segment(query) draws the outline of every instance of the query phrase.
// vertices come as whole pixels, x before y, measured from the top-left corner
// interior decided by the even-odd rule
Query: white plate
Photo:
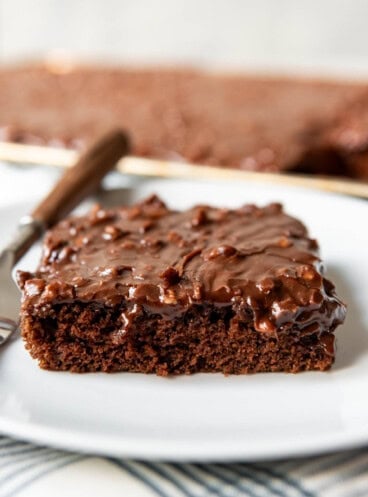
[[[251,460],[307,454],[368,443],[368,403],[366,394],[368,381],[368,266],[367,262],[368,232],[368,202],[314,191],[259,184],[215,183],[211,184],[158,180],[137,182],[134,189],[127,188],[118,196],[121,203],[143,197],[153,191],[158,192],[171,206],[184,207],[197,202],[229,206],[236,206],[248,202],[263,204],[276,200],[284,203],[288,211],[306,222],[312,235],[319,239],[329,275],[337,285],[338,292],[348,304],[348,317],[345,325],[339,328],[337,362],[329,373],[283,374],[279,373],[228,377],[206,374],[166,379],[154,376],[124,373],[110,375],[98,373],[82,375],[42,371],[25,351],[19,339],[0,350],[0,432],[25,439],[62,448],[111,455],[170,460]],[[0,208],[0,231],[7,234],[27,205]],[[30,270],[38,255],[37,248],[20,265]]]

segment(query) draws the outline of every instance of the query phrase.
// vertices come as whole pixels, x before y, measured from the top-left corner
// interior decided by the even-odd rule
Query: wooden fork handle
[[[85,152],[79,159],[76,164],[66,171],[51,191],[33,211],[30,217],[37,223],[45,228],[49,228],[59,221],[81,202],[85,198],[96,189],[104,177],[114,166],[120,158],[129,153],[130,149],[129,139],[125,133],[119,130],[113,130],[105,135],[94,145]]]
[[[74,166],[67,170],[46,197],[34,210],[31,214],[22,218],[12,241],[4,250],[9,256],[11,267],[17,262],[39,238],[46,229],[51,227],[60,220],[97,188],[103,178],[114,166],[121,157],[129,153],[130,145],[127,135],[119,130],[114,130],[105,135],[82,155]]]

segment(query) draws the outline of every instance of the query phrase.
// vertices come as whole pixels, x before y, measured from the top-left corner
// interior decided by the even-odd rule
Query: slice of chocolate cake
[[[153,196],[134,206],[107,210],[97,207],[85,216],[67,218],[46,235],[40,266],[34,274],[20,272],[19,279],[23,292],[21,328],[26,347],[42,368],[77,372],[98,371],[128,371],[160,374],[189,374],[197,372],[220,372],[234,374],[275,371],[296,372],[306,370],[327,370],[334,361],[334,330],[345,318],[345,306],[336,296],[333,284],[323,277],[315,240],[309,238],[306,229],[301,222],[285,214],[278,203],[261,208],[249,204],[236,210],[199,206],[182,212],[169,210],[159,198]]]

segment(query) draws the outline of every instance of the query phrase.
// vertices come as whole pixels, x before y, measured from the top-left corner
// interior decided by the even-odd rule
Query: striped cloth
[[[0,437],[0,497],[96,497],[151,497],[155,496],[166,497],[236,497],[240,496],[259,497],[273,496],[284,497],[368,497],[368,450],[347,451],[330,455],[272,462],[218,464],[160,463],[97,457],[61,451]]]

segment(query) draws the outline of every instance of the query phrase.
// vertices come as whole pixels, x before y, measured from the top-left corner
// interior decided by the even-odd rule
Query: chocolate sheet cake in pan
[[[34,66],[0,69],[0,140],[24,143],[79,148],[113,125],[118,125],[128,130],[134,145],[133,153],[139,156],[191,162],[260,171],[297,171],[310,173],[343,175],[368,180],[368,88],[366,84],[317,81],[307,79],[220,75],[192,70],[102,68],[97,67]]]

